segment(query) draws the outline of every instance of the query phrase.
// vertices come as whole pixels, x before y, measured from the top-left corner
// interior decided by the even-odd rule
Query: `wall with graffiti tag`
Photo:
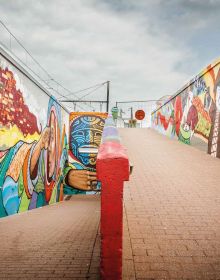
[[[214,157],[220,157],[220,61],[218,60],[206,68],[173,96],[165,104],[154,111],[151,116],[152,118],[151,122],[152,127],[161,133],[170,137],[175,138],[184,143],[195,146],[206,151]]]
[[[11,62],[5,55],[0,54],[0,217],[3,217],[57,202],[63,199],[63,175],[65,166],[68,160],[68,148],[67,143],[68,139],[69,115],[67,111],[52,97],[48,95],[15,64]]]

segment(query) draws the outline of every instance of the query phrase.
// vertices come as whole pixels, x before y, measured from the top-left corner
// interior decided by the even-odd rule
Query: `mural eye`
[[[84,137],[85,139],[84,132],[82,131],[75,131],[75,132],[71,134],[71,137],[72,141],[76,141],[76,142],[80,143],[84,142]]]
[[[95,136],[97,137],[101,137],[101,133],[99,132],[95,132]]]

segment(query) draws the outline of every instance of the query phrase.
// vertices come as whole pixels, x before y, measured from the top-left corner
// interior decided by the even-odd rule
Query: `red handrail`
[[[106,141],[100,146],[96,164],[98,179],[101,183],[102,187],[101,196],[101,269],[101,280],[122,280],[122,252],[123,206],[123,189],[124,181],[129,181],[129,161],[124,148],[119,142]]]

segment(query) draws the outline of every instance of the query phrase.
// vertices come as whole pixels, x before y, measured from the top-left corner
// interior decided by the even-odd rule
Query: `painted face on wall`
[[[57,140],[56,138],[57,132],[56,134],[57,125],[56,118],[54,113],[52,110],[50,117],[50,123],[49,121],[50,128],[50,136],[48,150],[48,174],[50,179],[52,177],[55,170],[56,162],[56,144]]]
[[[187,132],[190,130],[190,126],[186,123],[184,125],[183,123],[183,127],[182,125],[184,131]]]
[[[95,168],[97,154],[98,148],[101,142],[102,133],[104,125],[104,121],[101,117],[92,115],[84,115],[86,116],[81,116],[75,119],[72,123],[70,127],[70,148],[73,154],[81,163],[87,167]]]

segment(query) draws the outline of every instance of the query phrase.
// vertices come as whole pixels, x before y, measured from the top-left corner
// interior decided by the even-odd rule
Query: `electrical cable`
[[[73,92],[72,92],[68,95],[66,95],[66,97],[71,96],[69,95],[74,94],[82,92],[90,89],[95,87],[104,85],[106,82],[102,82],[104,83],[97,84],[93,86],[91,86],[87,88],[83,89]]]
[[[11,50],[11,51],[15,57],[33,73],[40,81],[44,83],[50,88],[47,89],[55,91],[58,95],[65,99],[69,96],[72,95],[76,97],[78,101],[79,100],[80,100],[86,96],[93,92],[97,89],[107,83],[105,82],[88,87],[84,89],[79,90],[74,92],[71,91],[65,87],[59,82],[54,79],[49,73],[32,55],[25,47],[16,37],[4,23],[0,18],[0,23],[15,40],[19,45],[19,46],[25,50],[26,54],[30,55],[29,56],[48,77],[49,79],[44,80],[31,68],[25,63]],[[52,81],[59,86],[64,90],[68,92],[70,94],[65,95],[61,94],[58,90],[56,90],[48,83],[51,81]],[[74,94],[78,93],[83,92],[92,88],[95,88],[93,87],[97,87],[96,89],[90,92],[79,99],[80,98],[76,95]],[[85,104],[86,105],[94,109],[95,109],[93,106]],[[78,104],[76,105],[79,107],[80,107]]]
[[[103,84],[100,85],[93,90],[83,96],[78,99],[80,102],[82,100],[83,102],[83,98],[89,95],[97,90],[103,86]]]
[[[39,67],[52,79],[53,79],[52,77],[41,65],[31,54],[23,45],[16,37],[8,28],[3,22],[1,19],[0,22],[2,25],[8,32],[16,41],[26,52]]]

